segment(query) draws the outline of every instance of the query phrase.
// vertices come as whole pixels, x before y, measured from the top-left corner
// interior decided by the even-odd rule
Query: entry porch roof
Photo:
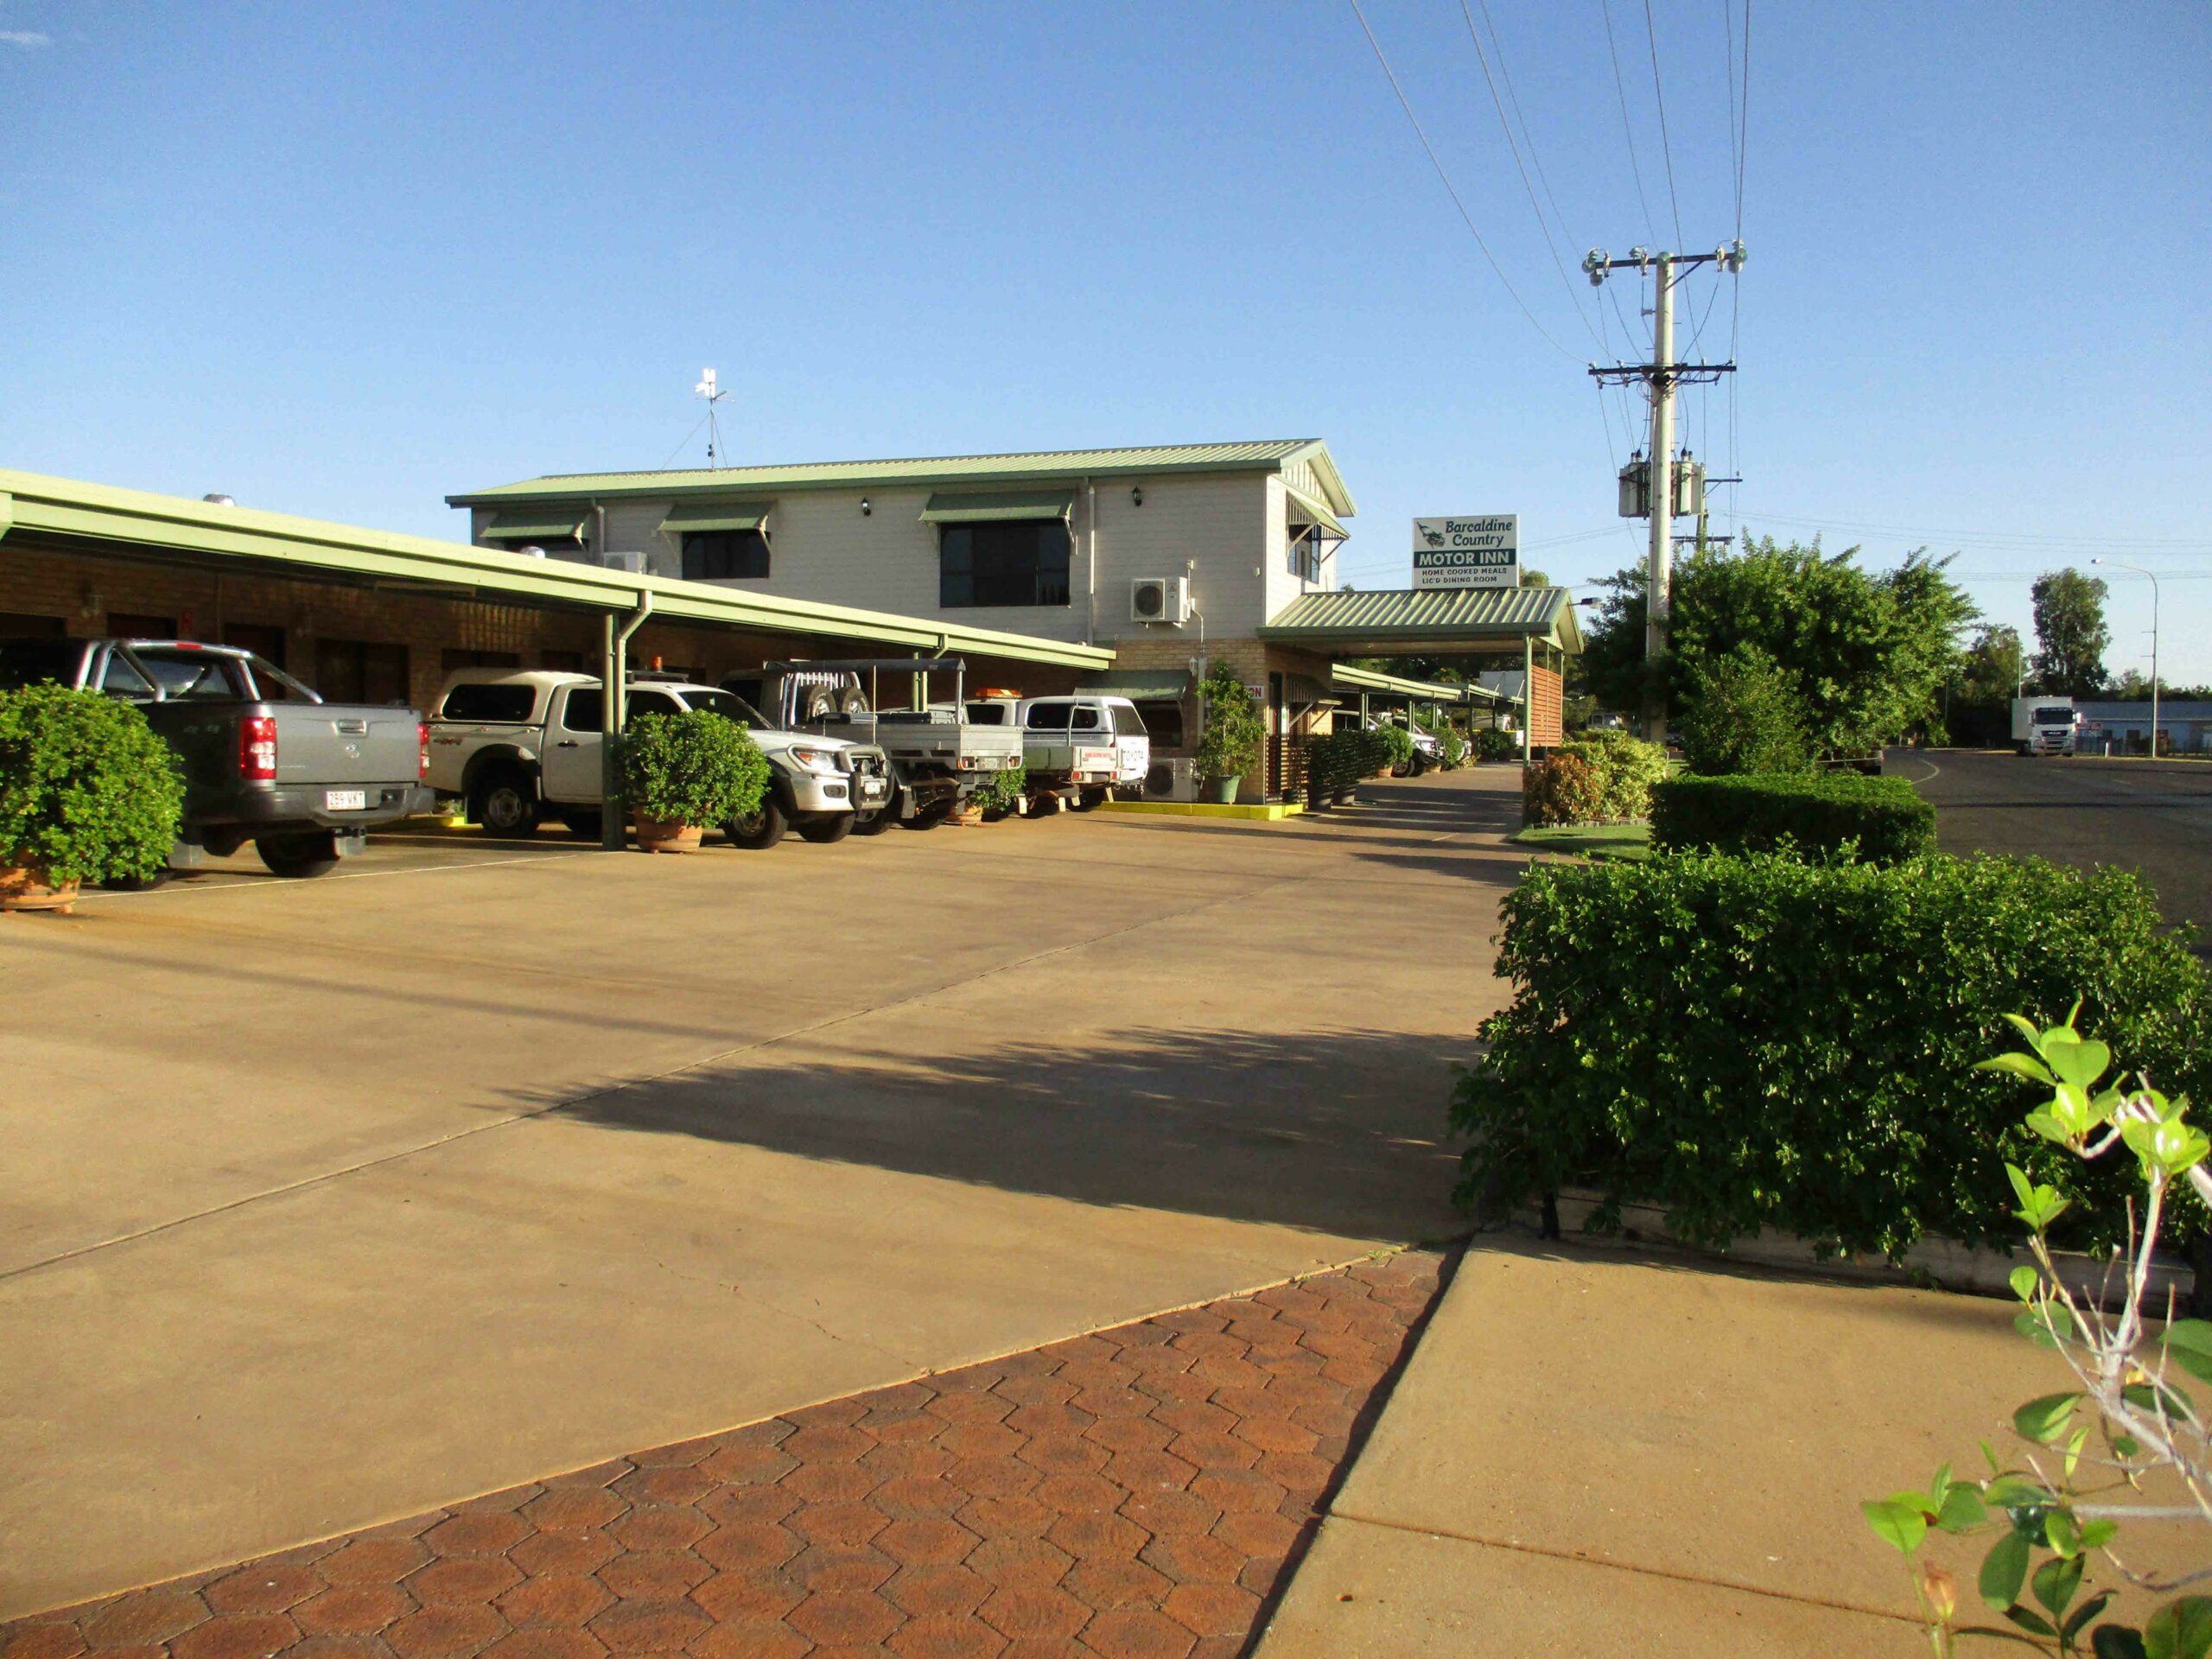
[[[1496,648],[1532,639],[1573,655],[1582,648],[1569,589],[1550,586],[1488,589],[1334,591],[1307,594],[1295,599],[1256,632],[1262,639],[1278,644],[1309,646],[1333,655],[1444,654]]]

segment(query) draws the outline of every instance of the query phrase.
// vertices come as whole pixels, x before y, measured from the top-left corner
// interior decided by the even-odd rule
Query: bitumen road
[[[2198,955],[2212,954],[2212,764],[2202,762],[2021,757],[2001,752],[1892,750],[1885,758],[1885,773],[1911,780],[1938,809],[1938,842],[1946,851],[2034,855],[2084,868],[2105,865],[2137,868],[2152,884],[2167,919],[2196,924]]]

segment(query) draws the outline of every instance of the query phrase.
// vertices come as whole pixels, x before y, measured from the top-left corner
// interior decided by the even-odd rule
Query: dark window
[[[0,612],[0,639],[64,639],[67,632],[65,620],[59,616]]]
[[[136,653],[139,660],[158,681],[168,700],[220,700],[238,698],[246,695],[242,679],[232,659],[212,653],[182,651],[141,651]]]
[[[583,654],[581,651],[550,649],[540,652],[541,667],[547,670],[570,671],[582,671],[584,667]]]
[[[111,611],[106,614],[107,633],[128,639],[173,639],[176,637],[175,618],[147,614],[114,613]]]
[[[1149,733],[1154,746],[1166,749],[1181,748],[1185,742],[1182,703],[1178,700],[1147,700],[1136,705],[1145,730]]]
[[[1001,701],[975,701],[966,704],[966,716],[969,724],[979,726],[1005,726],[1010,723],[1013,704]]]
[[[763,731],[772,729],[766,721],[749,703],[726,690],[694,690],[684,691],[682,700],[693,711],[715,713],[749,730]]]
[[[1319,526],[1294,529],[1288,550],[1287,568],[1290,573],[1307,582],[1319,582],[1321,579],[1322,548]]]
[[[315,689],[332,702],[405,704],[409,696],[409,658],[406,645],[321,638],[315,642]]]
[[[446,694],[439,716],[444,720],[491,722],[524,722],[529,720],[536,702],[536,689],[531,685],[476,684],[454,686]]]
[[[281,669],[286,665],[286,631],[281,626],[242,623],[226,623],[222,631],[221,644],[247,651]]]
[[[111,652],[104,671],[99,690],[110,696],[126,700],[151,698],[155,688],[118,652]]]
[[[1070,722],[1070,706],[1063,703],[1041,703],[1030,707],[1024,721],[1027,728],[1034,730],[1066,730]]]
[[[948,524],[941,530],[940,607],[944,608],[1059,606],[1070,604],[1070,536],[1065,521],[1054,518],[1032,521]]]
[[[73,684],[81,668],[86,646],[76,642],[42,639],[0,640],[0,689],[12,689],[53,681]]]
[[[1070,710],[1069,726],[1072,731],[1094,732],[1108,728],[1098,707],[1088,705],[1077,705]]]
[[[603,691],[599,687],[573,689],[568,696],[561,721],[563,729],[575,732],[596,733],[601,731],[605,709]]]
[[[683,535],[682,548],[682,575],[685,579],[701,580],[765,578],[770,575],[769,545],[764,531],[750,531],[690,532]]]
[[[474,668],[518,669],[521,666],[519,653],[511,652],[475,650],[467,648],[444,648],[441,653],[441,673],[446,675],[459,670]]]
[[[684,712],[683,706],[673,697],[663,691],[639,690],[628,693],[625,704],[626,718],[632,719],[644,715],[674,715]]]

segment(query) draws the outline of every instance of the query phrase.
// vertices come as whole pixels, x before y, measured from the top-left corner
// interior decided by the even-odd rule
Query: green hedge
[[[2060,1230],[2066,1243],[2100,1246],[2126,1236],[2129,1159],[2086,1165],[2025,1130],[2017,1080],[1967,1068],[2017,1044],[2006,1012],[2052,1024],[2082,998],[2081,1027],[2166,1092],[2212,1099],[2212,990],[2183,931],[2163,932],[2149,888],[2133,874],[2004,859],[1933,857],[1897,865],[1808,863],[1783,855],[1689,855],[1632,863],[1537,865],[1506,901],[1499,970],[1518,987],[1515,1003],[1481,1028],[1488,1050],[1455,1089],[1451,1119],[1474,1142],[1464,1158],[1463,1202],[1491,1186],[1509,1205],[1582,1185],[1620,1200],[1659,1203],[1683,1237],[1716,1246],[1765,1225],[1857,1251],[1901,1252],[1925,1232],[2011,1243],[2023,1237],[2004,1166],[2007,1159],[2076,1198]],[[2190,1201],[2175,1216],[2183,1234],[2203,1227],[2203,1211]]]
[[[1664,747],[1619,732],[1595,732],[1553,749],[1554,756],[1576,756],[1588,764],[1594,773],[1599,796],[1591,817],[1614,821],[1644,818],[1650,810],[1650,791],[1668,775],[1667,758]]]
[[[1516,758],[1521,752],[1515,733],[1485,726],[1476,731],[1472,741],[1478,761],[1500,761]]]
[[[1310,792],[1323,798],[1353,789],[1361,780],[1389,769],[1390,752],[1388,743],[1378,731],[1346,730],[1310,737],[1305,743],[1306,777]]]
[[[1860,861],[1891,862],[1935,850],[1936,810],[1905,781],[1840,772],[1681,777],[1656,784],[1651,790],[1652,844],[1656,851],[1707,849],[1740,853],[1775,849],[1787,838],[1800,853],[1831,851],[1855,841]]]
[[[1604,799],[1604,782],[1597,768],[1585,755],[1556,751],[1541,761],[1523,767],[1523,826],[1548,829],[1597,821]]]

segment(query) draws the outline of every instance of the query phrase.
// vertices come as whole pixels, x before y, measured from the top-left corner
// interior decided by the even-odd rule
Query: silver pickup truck
[[[780,726],[871,745],[887,758],[896,789],[885,818],[918,831],[932,829],[949,819],[969,794],[1024,762],[1020,731],[974,723],[966,716],[964,659],[944,658],[800,660],[767,663],[759,673],[725,677],[722,688],[765,709]],[[948,672],[955,677],[953,702],[912,709],[871,708],[871,694],[886,676],[899,679]]]
[[[432,794],[422,780],[428,766],[426,730],[415,711],[403,707],[334,704],[249,651],[188,641],[104,639],[65,640],[0,639],[0,690],[47,681],[102,692],[137,705],[182,763],[187,787],[180,836],[169,860],[171,869],[200,868],[208,857],[228,857],[251,839],[265,866],[280,876],[313,876],[364,850],[365,830],[433,810]]]
[[[1021,731],[1024,747],[1026,810],[1056,810],[1055,796],[1078,811],[1091,810],[1112,798],[1114,789],[1141,787],[1150,768],[1150,738],[1134,702],[1123,696],[1078,693],[1028,698],[994,697],[970,700],[967,706],[969,721],[978,725],[1011,726]]]

